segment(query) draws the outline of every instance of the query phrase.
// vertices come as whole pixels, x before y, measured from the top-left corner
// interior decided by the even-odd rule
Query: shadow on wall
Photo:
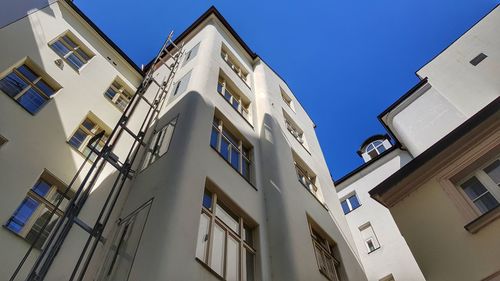
[[[42,9],[57,1],[58,0],[30,0],[26,1],[10,0],[5,0],[0,3],[0,29],[30,14],[37,11]],[[53,17],[56,17],[51,9],[44,9],[43,12]]]

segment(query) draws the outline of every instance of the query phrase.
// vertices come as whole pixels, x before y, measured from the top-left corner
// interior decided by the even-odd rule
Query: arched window
[[[386,149],[383,144],[383,141],[381,140],[375,140],[366,146],[365,151],[371,158],[373,158],[379,155],[385,151]]]

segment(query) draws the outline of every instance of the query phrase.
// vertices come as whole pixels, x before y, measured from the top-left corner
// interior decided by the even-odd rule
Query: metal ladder
[[[168,36],[156,57],[152,62],[140,85],[100,151],[95,147],[104,136],[104,130],[97,134],[89,141],[88,147],[91,151],[74,176],[63,195],[67,194],[80,176],[93,152],[97,155],[74,194],[62,216],[60,217],[33,265],[26,279],[30,281],[37,281],[44,280],[55,258],[74,224],[79,226],[89,234],[71,274],[70,280],[83,280],[99,242],[103,240],[102,234],[109,220],[116,203],[127,180],[132,178],[135,172],[132,168],[141,146],[147,146],[145,139],[146,133],[156,122],[159,117],[160,110],[165,102],[183,54],[183,43],[176,45],[173,40],[173,30]],[[93,227],[86,225],[78,216],[89,196],[91,191],[106,163],[114,167],[118,173],[108,193]],[[62,196],[41,229],[9,280],[14,280],[32,252],[37,242],[63,200],[64,196]],[[137,134],[126,125],[140,102],[145,102],[147,106],[147,112]],[[127,133],[134,139],[124,162],[120,162],[117,156],[113,152],[123,132]],[[162,82],[156,81],[153,75],[160,65],[165,65],[169,71],[164,77]],[[156,84],[159,88],[152,101],[144,96],[151,83]],[[174,60],[170,65],[166,65],[169,59]]]

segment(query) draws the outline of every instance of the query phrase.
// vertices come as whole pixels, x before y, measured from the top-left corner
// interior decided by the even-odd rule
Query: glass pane
[[[240,262],[239,257],[240,257],[239,252],[239,244],[233,237],[229,235],[227,241],[226,265],[226,276],[225,276],[227,281],[238,281],[239,279],[239,266]]]
[[[243,281],[253,281],[255,280],[254,275],[254,254],[245,248],[244,249],[245,252],[243,256],[244,259],[242,272],[243,270]]]
[[[49,190],[50,190],[51,186],[49,183],[43,180],[40,180],[32,189],[34,192],[42,197],[45,197]]]
[[[12,97],[16,96],[19,93],[27,86],[27,83],[23,80],[16,74],[12,72],[1,80],[0,81],[0,89],[8,95]]]
[[[212,126],[211,138],[210,143],[211,147],[215,148],[216,149],[217,149],[217,145],[219,132],[213,127]]]
[[[31,244],[35,242],[34,247],[37,248],[41,248],[48,237],[51,231],[55,225],[57,221],[58,217],[55,213],[53,215],[51,211],[44,207],[43,214],[37,218],[30,230],[26,235],[25,240]]]
[[[377,147],[377,148],[379,154],[383,153],[386,149],[383,145],[381,145]]]
[[[239,101],[234,98],[233,97],[232,105],[234,109],[238,110],[239,108]]]
[[[216,208],[216,216],[220,219],[231,229],[238,234],[240,233],[239,228],[239,218],[219,202],[218,201]]]
[[[484,169],[484,170],[488,175],[494,182],[495,184],[500,185],[500,160],[495,160],[494,162]]]
[[[245,177],[248,181],[250,178],[250,162],[244,158],[243,159],[242,175],[244,176],[244,179]]]
[[[487,193],[482,196],[476,201],[474,202],[481,212],[482,213],[484,213],[498,206],[499,203],[498,202],[490,193]]]
[[[244,225],[244,229],[243,238],[246,243],[251,246],[253,246],[253,232],[251,228],[246,225]]]
[[[96,126],[95,123],[88,119],[85,119],[82,124],[82,126],[89,130],[89,131],[93,131],[95,126]]]
[[[230,145],[226,138],[222,137],[221,140],[221,146],[220,151],[219,151],[224,158],[229,161],[229,145]]]
[[[28,79],[28,80],[33,82],[34,80],[38,78],[38,75],[37,75],[29,68],[25,65],[23,65],[16,69],[24,76],[24,77]]]
[[[43,105],[47,102],[47,99],[40,94],[32,88],[30,88],[20,97],[18,99],[18,103],[26,109],[31,113],[33,114],[39,111]]]
[[[212,252],[210,267],[219,275],[223,276],[225,244],[225,231],[216,223],[213,230],[213,238],[211,248],[212,249],[211,254]]]
[[[59,41],[57,41],[51,45],[55,52],[59,54],[59,55],[64,57],[69,51],[69,50],[64,44]]]
[[[171,124],[173,123],[169,123],[163,130],[164,133],[163,134],[159,144],[159,155],[161,156],[167,152],[170,144],[171,139],[173,135],[174,130],[175,126]]]
[[[69,63],[75,67],[76,69],[80,69],[85,63],[79,58],[75,55],[73,54],[71,54],[66,58],[68,62]]]
[[[230,101],[230,100],[232,96],[230,92],[226,90],[224,94],[225,99],[229,101]]]
[[[70,47],[75,48],[78,46],[75,42],[66,35],[65,34],[62,38]]]
[[[84,130],[78,129],[69,141],[69,144],[75,148],[78,149],[80,148],[82,144],[85,140],[87,138],[88,134],[83,131]]]
[[[204,192],[202,203],[204,207],[210,210],[212,206],[212,193],[210,191],[206,190]]]
[[[360,205],[360,204],[356,195],[352,195],[349,199],[350,203],[351,203],[352,209],[355,209],[359,207]]]
[[[239,143],[237,138],[235,137],[230,133],[228,131],[223,129],[223,135],[234,145],[232,146],[239,147],[238,143]]]
[[[40,80],[35,84],[37,87],[39,89],[45,94],[50,97],[51,96],[53,95],[55,90],[50,86],[47,84],[42,80]]]
[[[112,88],[111,87],[105,92],[105,96],[112,100],[116,94],[116,91]]]
[[[240,171],[239,166],[239,160],[240,156],[239,151],[238,151],[233,147],[231,147],[231,156],[230,160],[231,164],[236,170]]]
[[[79,54],[78,55],[82,56],[80,57],[83,58],[83,59],[86,63],[90,58],[83,50],[79,49],[78,49],[75,51]]]
[[[350,209],[346,200],[345,200],[341,202],[341,205],[344,212],[344,214],[346,214],[350,212]]]
[[[210,219],[206,214],[202,213],[201,215],[199,228],[198,235],[196,253],[196,257],[205,262],[206,262],[208,246],[209,237],[208,236],[209,229]]]
[[[217,91],[222,94],[223,88],[223,86],[221,82],[219,81],[217,85]]]
[[[473,201],[486,192],[487,192],[487,190],[483,185],[476,177],[472,177],[472,178],[463,183],[461,186],[470,199]]]
[[[15,232],[15,233],[19,233],[30,218],[39,205],[39,203],[32,198],[26,197],[10,219],[9,220],[6,226],[9,229]]]

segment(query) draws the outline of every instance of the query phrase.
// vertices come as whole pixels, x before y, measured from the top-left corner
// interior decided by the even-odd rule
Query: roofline
[[[95,30],[99,35],[100,36],[128,63],[142,76],[144,76],[144,73],[140,67],[133,62],[133,60],[128,57],[125,53],[125,52],[120,49],[102,30],[98,28],[96,24],[92,22],[92,20],[85,15],[71,0],[63,0],[64,3],[68,4],[68,6],[74,10],[85,22],[91,26],[91,28]]]
[[[500,107],[500,97],[498,97],[481,110],[471,117],[466,121],[449,133],[439,141],[419,155],[407,164],[369,191],[371,197],[380,202],[374,196],[379,196],[389,191],[392,187],[424,165],[448,147],[457,141],[487,119],[499,111]]]
[[[428,78],[426,76],[425,78],[420,80],[417,84],[410,89],[404,94],[394,102],[381,113],[378,116],[379,120],[380,119],[398,106],[412,95],[419,89],[428,82]]]
[[[487,13],[478,20],[469,28],[451,43],[447,46],[441,51],[430,59],[430,60],[425,63],[419,68],[415,71],[415,75],[418,77],[420,77],[418,74],[419,71],[423,69],[426,65],[430,63],[444,52],[451,46],[461,38],[468,32],[472,29],[479,23],[489,15],[496,9],[500,6],[500,3],[494,7]]]

